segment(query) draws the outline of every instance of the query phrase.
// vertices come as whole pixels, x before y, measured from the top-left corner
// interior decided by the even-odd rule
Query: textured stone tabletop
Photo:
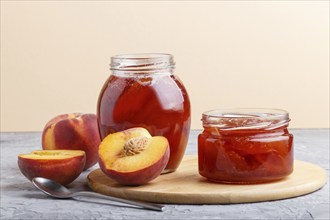
[[[324,168],[327,172],[328,182],[322,189],[310,194],[294,198],[276,201],[242,204],[220,205],[167,205],[164,212],[149,211],[137,208],[132,208],[122,204],[114,203],[111,205],[104,205],[73,200],[62,200],[52,199],[36,189],[20,172],[17,165],[17,155],[21,153],[28,153],[34,150],[41,149],[41,133],[37,132],[33,133],[1,133],[1,219],[119,219],[329,219],[329,129],[290,129],[295,138],[294,144],[295,154],[295,159],[306,161],[316,164]],[[89,190],[86,184],[86,177],[90,171],[99,167],[96,165],[86,171],[76,180],[67,187],[73,190]],[[197,136],[200,131],[192,131],[187,149],[186,154],[196,154],[197,150]]]

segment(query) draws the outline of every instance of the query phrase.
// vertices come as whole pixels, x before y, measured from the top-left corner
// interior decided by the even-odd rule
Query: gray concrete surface
[[[20,153],[27,153],[33,150],[41,149],[41,132],[29,133],[1,133],[1,219],[119,219],[329,219],[329,129],[290,129],[295,137],[295,159],[311,162],[322,167],[327,171],[328,179],[328,183],[321,189],[313,193],[307,195],[289,199],[275,201],[244,204],[222,205],[167,205],[164,212],[149,211],[141,209],[128,207],[124,205],[113,203],[113,205],[103,205],[72,200],[59,200],[50,198],[36,189],[20,172],[17,165],[17,155]],[[89,190],[86,184],[86,177],[91,170],[98,168],[97,164],[85,172],[75,181],[68,186],[73,190]],[[197,136],[200,131],[192,131],[187,149],[186,154],[196,154],[197,150]]]

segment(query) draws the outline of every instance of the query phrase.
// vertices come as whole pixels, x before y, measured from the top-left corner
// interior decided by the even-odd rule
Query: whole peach
[[[59,115],[50,120],[45,126],[42,135],[42,148],[45,150],[56,150],[60,149],[77,150],[81,150],[85,151],[86,155],[86,159],[85,170],[91,167],[98,162],[98,150],[100,142],[100,138],[98,128],[97,120],[95,114],[71,113],[73,114],[67,114]]]

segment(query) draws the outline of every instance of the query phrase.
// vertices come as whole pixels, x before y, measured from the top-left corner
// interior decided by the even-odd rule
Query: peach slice
[[[20,170],[25,177],[31,180],[35,177],[42,177],[54,180],[64,185],[66,185],[74,181],[80,174],[83,170],[86,162],[85,152],[80,150],[37,150],[27,154],[18,154],[18,165]]]
[[[145,184],[150,181],[159,176],[166,166],[168,162],[170,153],[168,141],[164,136],[156,136],[152,137],[146,129],[142,128],[132,128],[121,132],[110,134],[104,138],[99,147],[99,164],[102,171],[112,179],[123,185],[140,185]]]

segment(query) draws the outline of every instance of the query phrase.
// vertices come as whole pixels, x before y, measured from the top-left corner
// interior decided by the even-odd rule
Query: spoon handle
[[[81,191],[73,194],[73,198],[88,198],[89,201],[99,202],[101,201],[91,200],[92,198],[96,198],[108,200],[118,202],[132,205],[158,211],[163,211],[164,206],[163,205],[145,202],[140,201],[130,200],[120,198],[109,196],[104,195],[97,193],[85,191]],[[104,204],[108,204],[110,203],[106,203]]]

